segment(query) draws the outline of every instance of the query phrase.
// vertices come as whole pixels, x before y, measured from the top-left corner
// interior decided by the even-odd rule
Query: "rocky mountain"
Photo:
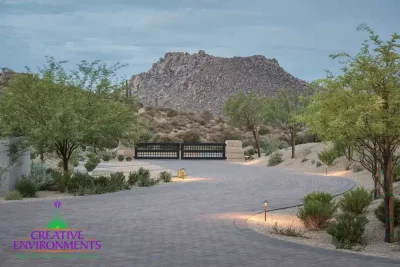
[[[148,72],[133,75],[130,82],[131,93],[138,96],[144,105],[155,105],[189,111],[197,111],[208,110],[220,115],[223,105],[229,96],[243,92],[248,93],[253,92],[261,96],[274,95],[280,88],[285,88],[303,91],[308,83],[289,74],[281,67],[276,59],[268,59],[263,56],[258,55],[247,57],[222,58],[206,54],[202,49],[199,52],[191,55],[189,53],[175,52],[168,53],[156,63],[152,67]]]

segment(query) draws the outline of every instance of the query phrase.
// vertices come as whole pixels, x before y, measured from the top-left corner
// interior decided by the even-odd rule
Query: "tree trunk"
[[[68,172],[68,166],[69,168],[68,164],[68,160],[69,161],[67,157],[68,156],[63,155],[62,159],[63,161],[63,168],[65,172]]]
[[[393,189],[392,160],[392,156],[389,151],[389,155],[384,158],[384,177],[385,199],[385,242],[393,243],[394,239],[394,200]]]
[[[40,159],[43,164],[44,162],[44,152],[42,151],[40,151]]]
[[[253,131],[252,129],[253,135],[255,139],[257,147],[258,157],[261,157],[260,145],[260,141],[258,137],[258,131],[257,129],[253,129]]]
[[[290,132],[291,143],[292,153],[292,154],[291,158],[294,159],[295,157],[295,135],[292,129]]]

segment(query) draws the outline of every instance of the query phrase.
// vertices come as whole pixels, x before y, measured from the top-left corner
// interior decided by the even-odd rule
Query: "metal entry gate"
[[[225,151],[226,143],[181,143],[183,144],[175,143],[140,143],[135,146],[135,159],[200,159],[226,159]]]
[[[135,146],[135,154],[134,158],[137,159],[179,159],[180,149],[180,144],[178,143],[140,143]]]
[[[225,152],[225,148],[226,144],[224,143],[185,143],[181,144],[181,159],[222,159],[222,160],[226,159]]]

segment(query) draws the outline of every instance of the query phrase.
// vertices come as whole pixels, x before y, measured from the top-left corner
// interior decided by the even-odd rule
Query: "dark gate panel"
[[[226,143],[184,143],[182,144],[181,145],[181,159],[226,159],[225,150]]]
[[[180,145],[179,143],[140,143],[135,146],[135,154],[134,158],[137,159],[179,159]]]

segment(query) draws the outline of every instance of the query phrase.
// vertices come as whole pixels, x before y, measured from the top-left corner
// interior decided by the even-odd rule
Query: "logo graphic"
[[[98,239],[84,238],[83,233],[83,229],[70,228],[67,222],[60,216],[59,211],[62,203],[58,200],[54,202],[54,206],[56,209],[56,216],[49,220],[45,228],[33,229],[29,238],[25,238],[14,241],[14,251],[19,252],[16,256],[19,258],[37,258],[41,257],[50,258],[72,258],[76,257],[85,258],[98,258],[99,254],[95,253],[101,249],[101,244]]]

